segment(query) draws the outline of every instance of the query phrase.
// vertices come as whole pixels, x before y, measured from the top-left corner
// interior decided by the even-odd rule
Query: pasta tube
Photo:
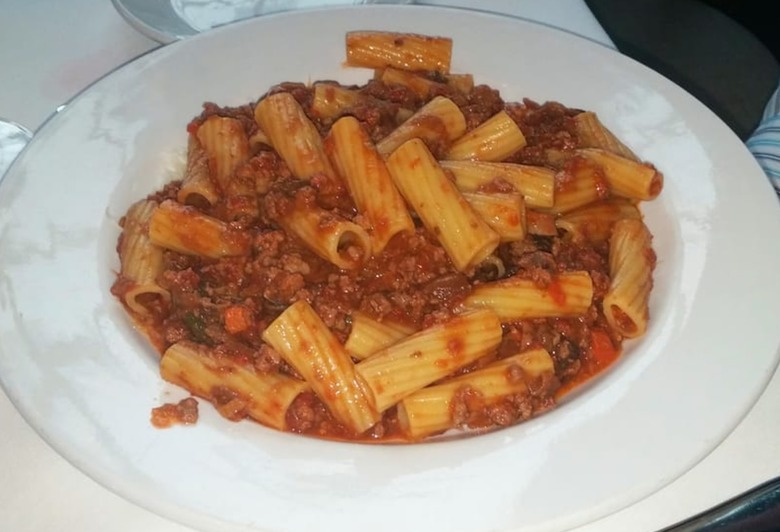
[[[401,85],[407,87],[418,96],[424,99],[428,98],[433,88],[445,85],[412,72],[391,68],[385,68],[379,75],[379,79],[387,85]]]
[[[565,163],[563,170],[557,174],[558,178],[556,185],[554,204],[550,212],[557,214],[565,213],[604,198],[609,195],[609,186],[601,166],[588,159],[580,157],[573,157]]]
[[[303,381],[277,373],[260,373],[250,365],[242,365],[229,358],[216,356],[209,347],[187,341],[181,341],[170,346],[163,354],[160,364],[161,376],[167,381],[184,388],[193,394],[208,400],[227,418],[237,421],[247,415],[265,425],[280,430],[287,430],[286,413],[290,406],[298,395],[309,389],[309,385]]]
[[[345,88],[337,84],[324,82],[314,83],[312,103],[310,108],[313,115],[322,119],[332,119],[338,117],[346,110],[356,105],[367,98],[355,90]]]
[[[281,211],[277,220],[284,229],[300,238],[308,247],[322,258],[343,269],[355,269],[364,263],[371,253],[371,240],[367,232],[361,226],[334,213],[301,201],[295,201],[287,208]]]
[[[133,204],[124,216],[122,233],[118,245],[118,252],[120,260],[120,277],[122,284],[121,297],[129,309],[138,315],[149,316],[153,307],[167,304],[170,300],[170,292],[157,284],[157,278],[163,269],[163,249],[151,242],[148,234],[150,218],[157,207],[156,201],[142,200]]]
[[[174,250],[186,254],[215,258],[248,255],[251,245],[251,238],[248,233],[235,229],[220,220],[206,215],[192,207],[182,205],[167,199],[155,209],[151,216],[149,224],[149,237],[151,242],[163,248]]]
[[[455,74],[452,73],[445,75],[446,83],[460,92],[464,94],[468,94],[474,89],[474,80],[472,74]]]
[[[403,196],[421,219],[426,229],[436,236],[458,270],[463,271],[478,264],[495,250],[499,242],[499,235],[484,222],[463,197],[452,182],[447,177],[422,140],[413,138],[393,152],[387,160],[387,166],[394,181]]]
[[[611,284],[603,300],[603,312],[610,326],[625,337],[631,338],[643,335],[647,327],[649,316],[648,305],[650,292],[653,284],[652,275],[655,264],[655,255],[651,246],[651,234],[640,219],[625,219],[615,223],[610,241],[610,266]]]
[[[190,134],[188,139],[187,158],[186,167],[181,186],[177,195],[177,200],[183,204],[198,206],[213,205],[219,200],[219,189],[215,182],[210,175],[208,155],[195,134]]]
[[[641,215],[637,206],[629,200],[622,198],[610,198],[603,201],[595,202],[565,214],[558,218],[555,223],[557,227],[572,234],[575,239],[584,239],[592,241],[605,241],[610,237],[613,225],[618,221],[625,218],[640,219]]]
[[[351,329],[344,346],[348,353],[354,358],[361,360],[413,333],[414,329],[400,324],[389,322],[380,322],[369,317],[361,312],[354,312],[351,316]]]
[[[400,123],[411,115],[412,111],[362,93],[357,90],[341,86],[332,82],[316,82],[313,87],[313,94],[310,113],[324,121],[336,119],[357,107],[366,104],[381,110],[384,114],[393,115],[396,123]]]
[[[410,232],[414,230],[414,224],[403,199],[394,184],[383,159],[376,150],[368,135],[356,118],[346,115],[335,122],[325,142],[326,150],[334,166],[343,178],[358,209],[367,219],[370,226],[371,249],[374,255],[380,254],[392,237],[401,232]]]
[[[466,123],[464,115],[458,106],[448,98],[441,96],[437,96],[421,108],[388,135],[377,143],[376,148],[382,156],[386,157],[406,141],[415,138],[421,138],[433,152],[439,151],[440,146],[446,147],[466,132]]]
[[[537,379],[551,379],[554,375],[554,363],[548,352],[543,349],[533,349],[495,362],[481,369],[420,390],[403,399],[399,404],[399,421],[405,433],[413,439],[420,439],[452,428],[459,424],[468,425],[472,417],[480,417],[484,408],[515,396],[528,395],[530,383]],[[456,419],[457,402],[464,392],[470,400],[462,406],[471,411],[461,413],[462,419]]]
[[[255,108],[255,120],[270,140],[273,147],[288,166],[295,177],[302,179],[309,179],[318,172],[334,178],[336,175],[324,151],[320,135],[316,127],[309,119],[300,105],[292,94],[285,92],[280,92],[264,97]]]
[[[525,238],[525,203],[522,195],[517,193],[499,193],[491,194],[475,192],[463,192],[462,195],[483,220],[498,234],[501,242],[519,241]]]
[[[502,327],[495,313],[485,308],[455,316],[447,321],[416,333],[378,352],[357,364],[356,369],[374,393],[377,408],[381,412],[418,390],[448,375],[496,349],[502,338]]]
[[[503,181],[523,195],[527,206],[539,208],[548,208],[553,206],[554,198],[555,171],[549,168],[511,163],[464,160],[459,161],[449,160],[442,160],[439,164],[453,176],[456,185],[460,190],[472,192],[499,186],[498,182]]]
[[[632,160],[638,161],[637,156],[624,144],[605,126],[601,122],[596,113],[589,111],[585,111],[575,116],[573,120],[578,138],[578,147],[583,148],[599,148]]]
[[[237,168],[227,183],[223,191],[224,209],[221,215],[225,221],[247,220],[254,220],[260,215],[257,190],[258,184],[263,179],[258,179],[256,160]]]
[[[526,139],[519,127],[505,111],[501,111],[456,140],[447,153],[446,158],[453,160],[460,160],[501,161],[525,146]]]
[[[589,148],[576,150],[577,154],[587,158],[600,165],[612,192],[618,195],[639,200],[651,200],[659,195],[663,187],[663,174],[650,164],[638,162],[601,149]]]
[[[234,118],[215,116],[211,116],[202,124],[198,127],[196,135],[208,156],[210,168],[219,186],[224,190],[235,169],[249,158],[249,142],[241,122]]]
[[[504,323],[523,319],[557,317],[579,316],[584,315],[592,303],[593,293],[593,284],[590,276],[586,271],[562,273],[555,276],[547,287],[539,286],[530,279],[515,277],[476,286],[463,302],[466,306],[492,309]]]
[[[372,393],[356,370],[349,356],[337,339],[307,302],[301,300],[291,305],[265,329],[262,336],[309,384],[314,392],[327,407],[336,419],[356,434],[360,434],[375,424],[380,416],[375,405]]]
[[[484,279],[497,279],[505,277],[506,273],[506,268],[502,259],[495,254],[492,254],[480,263],[478,267]]]
[[[452,50],[452,39],[444,37],[430,36],[408,33],[373,31],[353,31],[346,34],[346,62],[348,66],[356,67],[377,68],[393,67],[404,70],[419,71],[435,71],[443,73],[449,73]]]
[[[418,96],[424,100],[428,98],[434,90],[438,92],[445,91],[447,87],[453,88],[459,92],[465,95],[469,94],[474,88],[474,80],[472,74],[444,74],[440,73],[436,76],[437,80],[435,81],[416,72],[412,72],[389,67],[376,71],[374,77],[380,80],[387,85],[401,85],[407,87]]]

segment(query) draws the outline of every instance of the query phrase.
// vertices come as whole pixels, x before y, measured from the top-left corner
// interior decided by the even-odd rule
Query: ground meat
[[[575,344],[563,337],[558,343],[554,345],[551,355],[555,358],[564,361],[574,358],[579,358],[580,350]]]
[[[272,184],[279,179],[289,180],[292,176],[288,167],[274,151],[268,150],[262,150],[252,157],[245,163],[239,167],[236,171],[237,176],[241,179],[250,181],[254,183],[256,193],[261,196],[267,193],[270,189]]]
[[[157,202],[159,204],[166,200],[175,200],[181,187],[181,180],[177,180],[166,184],[159,190],[147,196],[148,200]]]
[[[493,424],[500,426],[507,426],[513,423],[517,420],[516,414],[511,405],[504,402],[500,402],[486,407],[485,415],[490,421]]]
[[[506,110],[519,126],[526,139],[526,146],[507,159],[508,162],[515,162],[543,166],[547,166],[551,162],[548,155],[548,151],[562,152],[571,151],[577,146],[577,136],[575,127],[572,119],[580,111],[569,109],[557,102],[547,102],[540,104],[526,98],[521,104],[512,104],[507,106]]]
[[[213,298],[222,295],[233,295],[238,294],[245,281],[244,273],[247,257],[227,257],[217,261],[205,264],[200,268],[199,275],[201,284],[200,288]]]
[[[253,248],[255,255],[255,260],[252,262],[262,267],[267,267],[274,263],[279,258],[281,246],[287,239],[286,233],[281,230],[269,230],[257,234],[253,242]],[[245,273],[252,275],[251,270]]]
[[[556,274],[556,262],[552,254],[541,251],[534,251],[529,253],[524,253],[517,257],[514,262],[514,266],[516,266],[516,276],[524,278],[531,279],[537,286],[546,287],[551,283],[553,274]]]
[[[387,102],[373,98],[368,98],[367,101],[359,103],[348,110],[348,114],[359,120],[362,124],[373,142],[377,142],[386,136],[402,122],[399,118],[399,110],[403,108],[396,103]]]
[[[281,355],[275,350],[266,344],[263,343],[256,352],[254,362],[253,364],[256,370],[261,373],[272,373],[278,370],[282,361]]]
[[[211,389],[211,399],[217,410],[223,417],[232,421],[238,421],[245,418],[247,414],[248,400],[240,396],[239,393],[225,386],[217,386]]]
[[[347,190],[343,181],[335,175],[329,175],[322,173],[318,173],[311,177],[309,181],[312,187],[316,192],[316,202],[319,207],[328,210],[336,210],[344,216],[349,217],[353,216],[357,211],[353,201]]]
[[[176,320],[166,320],[164,328],[164,332],[163,336],[168,345],[170,345],[188,339],[190,335],[186,326],[182,321]]]
[[[467,102],[461,106],[466,122],[467,130],[472,130],[492,116],[504,109],[504,102],[498,91],[485,85],[476,85],[468,96]]]
[[[299,273],[290,273],[274,267],[270,267],[265,272],[266,279],[263,297],[274,305],[285,305],[291,303],[297,292],[305,286],[304,276]]]
[[[479,392],[468,386],[465,386],[458,389],[454,394],[450,403],[450,415],[454,425],[463,427],[468,425],[475,412],[479,412],[484,406],[484,400],[482,396]]]
[[[349,431],[337,422],[319,399],[312,392],[303,392],[296,398],[288,409],[285,418],[288,430],[299,433],[323,436],[343,438],[349,435]]]
[[[424,284],[421,288],[422,295],[429,301],[445,302],[448,301],[459,301],[466,297],[471,290],[471,285],[467,277],[461,273],[452,273],[434,279]]]
[[[364,87],[360,89],[361,93],[380,100],[388,101],[403,108],[412,109],[418,108],[422,103],[420,98],[410,89],[401,85],[388,85],[376,79],[371,79]]]
[[[198,403],[196,399],[192,397],[188,397],[176,403],[167,403],[152,409],[151,418],[151,424],[157,428],[168,428],[176,424],[195,424],[198,419]]]
[[[317,417],[315,410],[316,398],[313,394],[305,393],[298,396],[289,408],[286,414],[286,423],[289,430],[300,433],[306,433],[313,429],[316,425]]]

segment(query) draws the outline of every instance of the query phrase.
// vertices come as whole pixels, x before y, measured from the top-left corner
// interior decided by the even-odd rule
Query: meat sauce
[[[553,279],[556,272],[588,271],[594,283],[593,304],[585,315],[574,318],[529,319],[503,325],[503,340],[496,352],[459,371],[464,373],[523,350],[542,346],[553,356],[556,377],[532,385],[528,394],[487,405],[466,388],[457,394],[451,410],[457,425],[477,430],[513,424],[551,408],[560,396],[605,369],[618,355],[622,338],[610,329],[601,310],[601,300],[609,285],[608,244],[574,240],[556,229],[550,214],[529,212],[529,223],[542,228],[522,241],[501,244],[495,253],[504,268],[477,267],[463,273],[456,270],[445,251],[415,217],[416,231],[395,236],[380,255],[371,257],[359,270],[341,270],[318,256],[280,227],[278,220],[294,203],[324,208],[359,223],[364,223],[343,184],[320,174],[305,182],[296,180],[270,146],[260,143],[252,145],[252,158],[236,171],[256,184],[258,209],[237,216],[224,201],[194,206],[206,214],[229,222],[239,237],[247,239],[250,252],[244,256],[218,259],[197,257],[165,250],[163,272],[157,282],[172,294],[169,305],[154,305],[152,317],[141,324],[160,353],[177,341],[188,340],[211,347],[221,355],[252,366],[258,371],[297,374],[261,337],[262,332],[290,303],[306,299],[341,343],[347,340],[351,325],[350,316],[356,309],[376,319],[402,323],[418,330],[442,322],[458,311],[465,297],[480,283],[515,276],[531,279],[562,304],[564,295]],[[552,167],[558,170],[558,187],[566,187],[566,155],[578,145],[572,119],[579,111],[554,102],[540,104],[530,100],[509,104],[491,87],[477,86],[467,95],[443,86],[424,100],[407,89],[373,80],[357,89],[371,98],[347,112],[360,119],[373,140],[378,140],[398,125],[394,122],[398,109],[414,110],[444,91],[462,110],[470,130],[500,110],[506,110],[524,132],[528,143],[507,161]],[[352,438],[313,393],[304,392],[287,411],[288,429],[293,432],[329,438]],[[229,108],[207,103],[186,129],[192,133],[211,115],[239,118],[249,137],[258,132],[251,105]],[[390,408],[362,440],[393,441],[401,437],[396,409]],[[198,419],[189,402],[156,409],[153,419],[156,426]],[[291,92],[306,110],[312,99],[312,89],[299,83],[284,83],[271,90]],[[216,407],[230,420],[244,417],[234,400],[224,400]],[[158,201],[175,198],[181,182],[172,182],[149,197]],[[310,119],[324,136],[334,120]],[[120,298],[127,285],[120,275],[111,291]],[[499,191],[508,187],[497,181],[490,186]]]

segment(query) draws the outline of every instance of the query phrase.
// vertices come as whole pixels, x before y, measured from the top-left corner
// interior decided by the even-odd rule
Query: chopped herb
[[[195,341],[200,343],[211,344],[211,339],[205,332],[206,326],[205,321],[199,316],[193,313],[186,313],[183,318],[183,320],[190,334]]]

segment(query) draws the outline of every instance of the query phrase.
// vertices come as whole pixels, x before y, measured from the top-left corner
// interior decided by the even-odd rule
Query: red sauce
[[[550,296],[557,306],[563,307],[566,303],[566,295],[558,279],[556,278],[552,278],[547,287],[547,291]]]

